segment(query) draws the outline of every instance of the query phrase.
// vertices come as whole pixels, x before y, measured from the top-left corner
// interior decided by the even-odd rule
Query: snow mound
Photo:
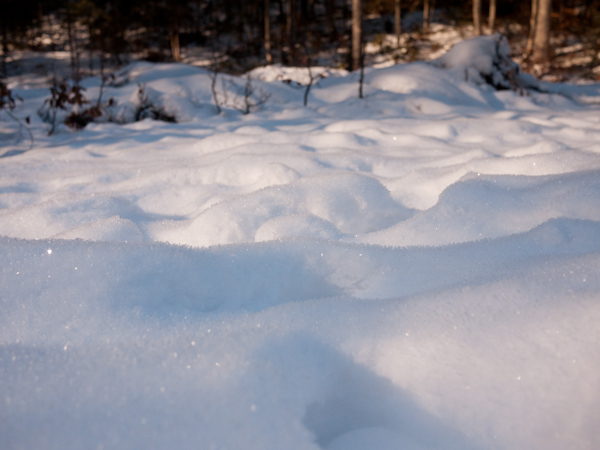
[[[267,82],[280,81],[287,83],[293,83],[305,86],[311,82],[310,77],[312,73],[313,83],[316,79],[335,77],[343,77],[348,75],[348,71],[341,69],[334,69],[326,67],[322,67],[314,66],[310,68],[310,74],[308,68],[281,66],[280,64],[265,66],[256,68],[249,72],[252,78]]]
[[[445,54],[430,63],[438,67],[450,70],[467,80],[480,84],[487,84],[497,89],[525,90],[532,88],[538,88],[537,80],[530,75],[522,73],[520,68],[510,57],[510,48],[507,38],[499,32],[489,36],[480,36],[463,41],[455,45]]]
[[[509,176],[468,176],[444,190],[435,206],[385,230],[366,235],[360,239],[365,242],[404,246],[409,245],[442,245],[510,235],[525,232],[551,219],[564,218],[600,221],[600,174],[597,170],[576,174],[558,175],[539,178],[533,181],[525,177]],[[575,190],[580,193],[582,200],[573,199],[571,195]]]
[[[185,243],[201,246],[261,241],[270,237],[274,239],[304,235],[326,237],[335,237],[354,232],[362,233],[372,231],[410,217],[411,211],[395,202],[386,188],[373,178],[349,173],[341,173],[327,176],[307,177],[283,186],[272,186],[238,198],[222,202],[212,206],[182,228],[173,222],[165,231],[158,231],[157,238],[175,243]]]
[[[366,75],[366,81],[370,87],[397,94],[410,98],[409,103],[418,104],[418,111],[429,114],[447,114],[452,112],[452,105],[459,104],[469,106],[480,107],[485,105],[480,96],[467,91],[461,86],[457,84],[455,78],[443,70],[426,63],[416,63],[408,66],[397,65],[392,67],[375,70]],[[412,100],[414,98],[419,101]]]

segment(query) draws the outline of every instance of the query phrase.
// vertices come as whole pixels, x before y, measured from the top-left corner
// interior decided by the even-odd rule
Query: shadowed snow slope
[[[96,123],[77,133],[62,128],[49,138],[45,125],[32,115],[36,147],[28,152],[14,141],[19,131],[9,122],[0,122],[0,319],[0,440],[3,449],[150,449],[397,450],[596,449],[600,440],[600,180],[600,112],[598,87],[552,86],[555,94],[499,92],[457,76],[454,67],[480,67],[494,60],[479,59],[486,46],[475,42],[444,58],[444,68],[422,63],[366,71],[365,100],[356,99],[358,73],[332,72],[311,89],[307,108],[302,107],[303,91],[277,79],[306,80],[308,69],[268,68],[255,71],[257,87],[272,96],[258,111],[245,117],[229,105],[217,116],[206,71],[180,65],[136,64],[117,75],[124,84],[105,89],[116,100],[115,113],[124,117],[133,108],[138,83],[145,83],[154,100],[180,121],[175,124],[147,120],[130,124]],[[23,77],[8,83],[25,101],[14,113],[33,115],[44,95],[36,80]],[[232,100],[245,79],[224,83]],[[98,93],[99,79],[85,79],[88,94]]]

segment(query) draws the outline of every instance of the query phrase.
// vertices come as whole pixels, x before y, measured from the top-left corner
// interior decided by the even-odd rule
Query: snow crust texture
[[[271,96],[258,112],[245,116],[229,107],[216,116],[207,73],[182,65],[132,65],[122,74],[129,82],[106,90],[125,109],[141,82],[179,124],[149,120],[128,124],[91,124],[82,131],[45,136],[45,124],[32,120],[36,146],[27,152],[14,143],[18,130],[5,120],[0,124],[0,309],[0,446],[4,449],[151,449],[396,450],[597,449],[600,444],[600,114],[598,87],[554,86],[553,93],[498,91],[435,65],[419,63],[366,71],[365,100],[356,99],[358,74],[331,73],[311,89],[307,108],[302,107],[303,89],[278,79],[304,79],[307,69],[262,68],[255,83]],[[45,94],[24,78],[10,85],[25,101],[18,114],[33,112]],[[490,61],[465,57],[487,53],[478,46],[449,59],[462,67],[482,67]],[[100,80],[88,79],[87,93],[97,92]]]

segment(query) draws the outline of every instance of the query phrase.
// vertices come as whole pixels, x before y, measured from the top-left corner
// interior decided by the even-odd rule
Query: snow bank
[[[464,76],[465,80],[471,80],[479,84],[488,84],[497,89],[510,89],[517,90],[522,89],[537,88],[538,84],[536,79],[530,75],[523,73],[520,68],[510,57],[510,49],[507,38],[503,35],[497,33],[490,36],[479,36],[456,44],[445,54],[431,63],[445,69],[450,69],[460,76]]]
[[[183,230],[175,223],[169,224],[168,233],[161,238],[171,242],[200,246],[279,239],[305,235],[333,239],[349,233],[374,231],[408,217],[411,213],[392,200],[387,190],[373,178],[348,173],[308,177],[284,186],[276,185],[214,205],[186,224]]]
[[[316,83],[322,78],[339,77],[348,76],[348,71],[341,69],[336,69],[324,67],[312,67],[308,68],[286,67],[278,64],[268,66],[258,67],[249,72],[252,78],[268,82],[279,81],[286,83],[294,83],[305,86],[311,83],[311,76],[314,77],[312,81]]]
[[[35,148],[29,151],[14,141],[18,131],[11,122],[0,122],[0,416],[0,438],[3,448],[70,449],[358,449],[595,449],[598,443],[600,350],[600,155],[597,86],[578,88],[558,84],[551,93],[498,91],[455,75],[466,67],[495,76],[496,37],[469,42],[443,58],[449,70],[422,63],[366,70],[365,100],[357,99],[357,73],[326,78],[312,88],[307,108],[302,107],[303,91],[265,76],[255,83],[272,96],[257,112],[246,116],[227,106],[217,116],[207,72],[182,65],[139,64],[126,68],[104,94],[120,107],[134,107],[139,82],[157,103],[178,116],[179,124],[145,119],[129,124],[93,123],[78,133],[63,129],[48,137],[46,126],[32,114]],[[19,115],[34,113],[45,96],[36,83],[8,80],[25,102],[14,112]],[[89,96],[97,94],[101,80],[84,81]]]
[[[350,440],[393,448],[401,442],[414,442],[422,448],[498,448],[505,445],[541,448],[557,444],[591,448],[596,439],[598,335],[598,223],[557,222],[530,235],[451,248],[395,250],[306,242],[196,250],[157,245],[87,244],[82,241],[3,241],[2,280],[2,307],[2,382],[5,404],[1,432],[10,449],[21,445],[48,448],[75,448],[81,445],[158,448],[169,443],[191,449],[199,444],[244,448],[249,442],[259,448],[335,448]],[[377,300],[379,296],[412,292],[413,296]]]

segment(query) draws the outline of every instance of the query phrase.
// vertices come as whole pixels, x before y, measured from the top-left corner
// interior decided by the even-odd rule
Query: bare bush
[[[209,76],[211,80],[211,91],[214,102],[217,110],[217,114],[221,114],[222,110],[221,103],[217,90],[217,85],[218,77],[220,73],[220,64],[217,57],[215,53],[213,53],[209,70]],[[226,92],[224,88],[222,92]],[[221,78],[223,85],[223,78]]]
[[[22,138],[23,130],[26,130],[29,136],[31,143],[31,148],[34,142],[32,133],[28,127],[23,123],[24,122],[12,113],[16,106],[17,101],[22,101],[21,97],[14,97],[11,90],[9,90],[4,81],[0,79],[0,111],[4,111],[7,116],[12,120],[17,123],[19,127],[17,141],[18,143]],[[29,124],[29,116],[24,119],[25,123]]]
[[[245,83],[243,89],[240,89],[234,82],[230,80],[230,83],[237,92],[231,106],[246,115],[250,113],[254,109],[258,109],[259,107],[267,102],[271,95],[272,94],[266,92],[261,89],[257,90],[254,84],[253,84],[251,76],[247,74]]]
[[[308,96],[312,86],[317,83],[322,79],[326,77],[325,72],[315,75],[312,70],[310,64],[310,60],[307,68],[308,70],[309,80],[305,87],[304,97],[303,104],[306,108],[308,101]]]
[[[139,105],[136,111],[135,120],[138,121],[148,118],[162,121],[176,123],[176,117],[166,112],[164,108],[156,104],[148,95],[145,84],[138,84],[138,95]]]
[[[246,115],[254,111],[267,102],[271,95],[261,89],[257,89],[250,74],[246,74],[246,80],[243,87],[236,83],[233,78],[229,77],[221,76],[218,66],[213,65],[209,73],[211,81],[211,91],[218,115],[222,112],[223,107],[227,107],[232,108]],[[221,79],[221,88],[217,90],[218,79]],[[228,91],[233,91],[233,97],[229,96]]]
[[[104,87],[108,84],[115,83],[115,76],[111,74],[102,77],[98,98],[92,103],[84,94],[85,88],[77,84],[71,85],[66,81],[60,81],[54,80],[50,90],[50,98],[46,99],[38,112],[43,121],[49,123],[51,127],[47,134],[51,135],[56,132],[57,127],[61,122],[70,128],[78,130],[85,128],[89,123],[102,121],[107,122],[119,122],[110,111],[115,104],[113,97],[103,102]],[[133,120],[138,121],[148,118],[169,122],[176,122],[175,116],[166,112],[164,108],[149,98],[145,84],[138,84],[138,103]],[[61,110],[65,113],[60,114]]]
[[[85,104],[90,103],[83,93],[86,89],[77,84],[72,86],[65,80],[59,82],[56,78],[50,88],[50,98],[46,99],[41,108],[37,111],[43,121],[49,123],[51,127],[48,132],[48,136],[54,134],[58,125],[58,112],[61,110],[69,113],[65,121],[68,126],[76,128],[83,128],[88,122],[82,125],[85,120],[81,118],[72,117],[74,112],[76,116],[80,114],[80,110],[72,111],[73,106],[80,108]]]

